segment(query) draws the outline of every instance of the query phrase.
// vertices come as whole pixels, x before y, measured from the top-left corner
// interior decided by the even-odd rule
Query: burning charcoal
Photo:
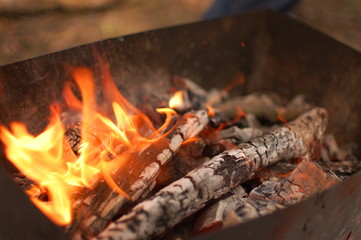
[[[278,119],[278,115],[280,111],[281,106],[279,97],[275,95],[259,93],[255,93],[248,95],[235,97],[217,106],[218,110],[220,111],[232,119],[237,115],[237,107],[240,107],[245,113],[249,113],[254,114],[257,118],[269,120],[267,121],[272,122],[276,122]]]
[[[188,167],[188,169],[193,169],[197,167],[203,163],[203,160],[197,161],[197,159],[201,159],[203,158],[202,153],[206,145],[206,144],[203,139],[199,138],[198,138],[182,145],[178,153],[177,154],[185,163]]]
[[[242,200],[242,204],[237,208],[229,212],[224,221],[225,226],[230,226],[248,221],[261,216],[267,215],[275,211],[296,203],[308,197],[317,192],[321,192],[341,180],[331,172],[326,172],[317,164],[306,159],[302,161],[292,173],[286,179],[278,181],[267,181],[251,191],[248,198]]]
[[[324,148],[323,146],[321,153],[321,163],[322,167],[333,172],[342,179],[344,179],[361,169],[361,163],[353,153],[353,149],[352,146],[345,146],[341,147],[337,144],[336,140],[333,135],[326,135],[323,141]]]
[[[241,223],[252,220],[261,216],[267,215],[272,213],[277,210],[284,208],[284,206],[273,202],[271,201],[257,200],[257,201],[250,199],[244,199],[240,202],[240,206],[234,210],[229,212],[225,218],[224,221],[224,227],[228,227]]]
[[[348,155],[349,154],[345,151],[339,148],[339,147],[334,136],[330,134],[326,134],[323,140],[324,147],[325,146],[322,150],[323,151],[322,156],[324,160],[329,161],[341,161],[339,162],[345,161]]]
[[[212,128],[216,129],[220,127],[221,125],[226,123],[229,120],[226,117],[217,111],[215,111],[214,114],[215,115],[209,116],[209,124]]]
[[[242,199],[248,195],[241,185],[232,190],[230,196],[224,197],[212,205],[203,209],[196,219],[194,228],[195,232],[200,233],[211,231],[222,228],[224,220],[227,214],[232,210],[237,208],[242,203]]]
[[[204,151],[203,150],[203,155],[210,158],[215,156],[228,149],[230,149],[230,147],[234,145],[234,144],[226,140],[219,140],[218,142],[214,142],[206,145]]]
[[[210,90],[207,95],[207,99],[205,103],[208,105],[213,106],[220,104],[223,100],[228,98],[228,92],[224,90],[221,90],[213,88],[213,89]]]
[[[12,175],[13,179],[17,185],[18,184],[22,189],[27,189],[29,186],[33,184],[34,183],[23,174],[21,173],[15,173],[13,174]]]
[[[64,126],[70,126],[74,124],[74,123],[78,123],[82,121],[82,114],[78,112],[69,112],[65,111],[60,114],[61,120]]]
[[[252,139],[253,138],[261,136],[263,133],[263,131],[259,129],[253,128],[245,128],[241,129],[236,126],[235,126],[219,131],[219,134],[222,138],[227,139],[233,138],[237,140],[235,141],[238,143],[246,142]]]
[[[201,109],[203,105],[206,101],[208,93],[204,89],[194,82],[188,79],[177,76],[173,78],[173,82],[176,89],[181,91],[187,94],[188,102],[193,109]]]
[[[67,128],[65,132],[65,135],[69,142],[71,147],[74,152],[74,153],[78,153],[79,147],[80,149],[81,139],[81,124],[80,122],[76,122],[67,127]]]
[[[173,95],[169,101],[169,107],[173,108],[175,110],[179,113],[183,113],[190,110],[193,106],[190,101],[188,95],[187,91],[183,91],[181,90],[179,91],[178,91]]]
[[[186,140],[194,137],[199,134],[208,123],[208,117],[206,111],[197,111],[185,114],[172,131],[167,137],[160,140],[151,145],[141,153],[135,153],[132,161],[123,168],[114,171],[117,178],[116,182],[121,189],[129,195],[128,197],[134,201],[141,197],[145,197],[154,187],[156,183],[155,180],[164,164],[168,162],[179,150],[182,143]],[[100,182],[96,189],[97,193],[96,198],[91,190],[84,198],[90,197],[89,201],[82,201],[80,206],[76,206],[78,217],[69,228],[68,232],[73,235],[80,235],[91,236],[102,230],[105,226],[121,209],[128,201],[126,197],[115,192],[104,183]]]
[[[249,196],[255,200],[270,200],[277,203],[287,206],[291,205],[298,202],[303,199],[304,199],[317,192],[320,192],[326,189],[340,180],[336,175],[331,172],[327,172],[322,169],[319,165],[306,159],[301,162],[291,174],[287,177],[286,181],[281,181],[277,182],[269,181],[265,182],[251,192]]]
[[[120,238],[125,239],[145,239],[157,236],[205,206],[210,200],[217,199],[228,192],[247,179],[257,170],[273,164],[282,159],[289,159],[309,154],[313,157],[319,150],[320,144],[320,140],[326,128],[327,114],[324,109],[316,108],[305,113],[285,127],[281,127],[252,141],[238,145],[236,149],[228,150],[214,157],[210,160],[192,171],[184,177],[174,182],[161,190],[151,198],[140,203],[131,210],[128,214],[124,215],[106,228],[96,239]]]
[[[202,139],[205,143],[206,144],[203,151],[202,155],[206,157],[212,157],[228,149],[233,148],[234,144],[227,140],[222,139],[213,129],[205,129],[205,131],[201,132],[198,137]]]
[[[156,180],[157,184],[157,188],[159,189],[159,186],[163,187],[175,181],[184,176],[188,173],[195,168],[199,166],[209,159],[209,158],[203,156],[202,153],[205,147],[205,143],[200,137],[195,139],[190,139],[190,141],[183,144],[178,152],[173,159],[163,166],[159,175]]]
[[[289,161],[283,161],[276,163],[276,164],[261,170],[257,172],[255,177],[258,178],[261,182],[272,181],[280,181],[280,179],[285,178],[283,177],[289,176],[290,172],[294,170],[297,166],[297,163],[296,163]]]

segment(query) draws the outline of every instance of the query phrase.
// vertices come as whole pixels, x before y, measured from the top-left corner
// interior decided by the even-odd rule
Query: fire
[[[279,108],[277,117],[280,122],[284,124],[287,124],[288,123],[285,117],[284,117],[286,110],[284,107],[280,107],[282,108]]]
[[[177,91],[171,98],[168,105],[169,107],[174,109],[175,108],[182,106],[183,102],[183,92],[181,91]]]
[[[43,132],[36,136],[30,134],[23,123],[12,123],[9,131],[5,126],[0,126],[0,138],[4,144],[7,157],[22,173],[35,183],[26,192],[30,197],[31,201],[46,215],[57,224],[64,226],[72,222],[74,197],[75,192],[93,188],[99,180],[104,179],[112,189],[125,196],[130,197],[116,183],[114,179],[117,169],[121,168],[127,164],[132,153],[140,152],[153,143],[168,135],[164,131],[169,128],[173,117],[176,113],[171,109],[156,109],[161,114],[165,114],[166,118],[162,126],[156,129],[146,115],[142,113],[128,102],[119,92],[111,77],[106,64],[102,63],[102,75],[103,94],[105,102],[111,103],[111,114],[105,114],[99,105],[95,96],[94,74],[87,68],[77,68],[72,70],[72,76],[81,91],[82,100],[78,99],[71,89],[70,85],[65,85],[64,92],[64,97],[68,107],[71,111],[80,112],[82,117],[81,130],[82,141],[78,156],[72,151],[68,142],[64,139],[65,127],[61,122],[59,109],[54,105],[51,109],[50,122]],[[41,200],[40,195],[46,196],[48,200]]]
[[[237,109],[237,113],[235,117],[232,119],[232,123],[236,123],[237,121],[246,116],[246,114],[240,106],[237,106],[236,109]]]
[[[209,105],[206,105],[206,107],[208,111],[208,116],[215,116],[215,111],[213,107]]]

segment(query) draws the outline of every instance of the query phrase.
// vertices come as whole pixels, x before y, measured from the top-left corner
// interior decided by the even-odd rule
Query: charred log
[[[327,114],[325,110],[320,108],[316,108],[300,116],[292,122],[273,131],[249,142],[238,145],[236,149],[228,150],[214,157],[210,160],[177,181],[159,191],[155,196],[137,205],[129,214],[125,215],[107,227],[96,239],[147,239],[159,235],[167,229],[173,226],[205,206],[208,201],[218,198],[227,193],[239,184],[247,179],[256,171],[260,168],[269,166],[283,159],[295,158],[309,154],[313,156],[319,152],[319,144],[326,128]]]
[[[196,136],[207,125],[208,117],[205,111],[197,111],[197,112],[185,114],[182,119],[171,133],[166,138],[151,145],[147,149],[135,156],[127,166],[121,169],[117,170],[114,177],[119,187],[129,195],[130,199],[122,195],[117,193],[104,182],[100,182],[94,190],[90,190],[81,198],[76,202],[74,208],[77,209],[75,220],[72,225],[68,228],[68,232],[75,237],[91,236],[102,230],[105,226],[121,209],[129,200],[134,201],[141,197],[146,196],[152,189],[155,185],[155,178],[159,175],[161,167],[170,160],[179,149],[183,141]]]
[[[312,194],[323,191],[340,180],[336,175],[331,172],[326,172],[317,164],[307,160],[303,160],[285,181],[267,181],[263,183],[258,187],[252,190],[248,198],[242,199],[238,207],[233,210],[228,212],[224,220],[224,225],[229,226],[248,221],[258,217],[266,215],[278,210],[296,203],[311,196]]]

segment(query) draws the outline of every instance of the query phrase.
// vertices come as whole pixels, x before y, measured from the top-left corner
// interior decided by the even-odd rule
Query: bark
[[[266,167],[283,159],[295,158],[308,154],[314,155],[319,151],[318,147],[327,123],[327,114],[325,110],[320,108],[316,108],[302,115],[294,121],[271,132],[249,142],[238,145],[236,149],[228,150],[214,157],[210,160],[177,181],[159,191],[157,194],[150,199],[142,202],[135,207],[129,214],[123,216],[115,222],[109,225],[96,239],[147,239],[155,237],[205,206],[208,201],[218,198],[227,193],[239,184],[247,179],[258,169]]]
[[[151,145],[145,150],[137,155],[123,168],[118,170],[115,174],[114,178],[120,188],[129,195],[132,201],[136,200],[140,197],[146,196],[152,189],[155,185],[155,178],[159,175],[161,167],[171,159],[178,151],[183,141],[196,136],[208,124],[208,117],[206,111],[195,111],[197,112],[185,114],[180,122],[175,128],[170,135],[166,138]],[[130,202],[127,198],[122,195],[118,194],[108,187],[106,183],[100,182],[95,189],[91,190],[83,197],[78,199],[73,209],[77,209],[75,215],[75,220],[72,225],[68,227],[68,232],[78,239],[84,236],[93,236],[103,229],[108,222],[117,214],[125,204]]]

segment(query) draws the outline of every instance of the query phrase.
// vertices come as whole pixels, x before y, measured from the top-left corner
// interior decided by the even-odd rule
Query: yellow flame
[[[24,124],[20,123],[15,123],[11,124],[12,133],[8,131],[5,127],[1,126],[1,139],[6,145],[6,151],[7,156],[18,169],[25,175],[38,184],[39,188],[47,190],[49,202],[43,202],[36,198],[40,190],[33,186],[27,193],[31,195],[31,200],[48,216],[57,224],[62,225],[69,223],[71,219],[71,205],[69,191],[69,183],[75,183],[81,186],[81,179],[75,176],[69,175],[66,163],[62,160],[63,150],[63,142],[64,130],[58,115],[53,109],[50,122],[46,130],[42,133],[35,137],[28,133]]]
[[[176,108],[182,106],[183,102],[183,92],[181,91],[177,91],[171,98],[169,101],[168,106],[171,108]]]
[[[74,154],[64,136],[64,127],[61,122],[58,112],[52,107],[49,124],[43,132],[36,136],[31,135],[23,123],[11,123],[11,132],[5,126],[0,126],[0,138],[4,144],[7,157],[22,173],[35,183],[26,191],[33,202],[46,215],[58,225],[67,225],[72,221],[73,213],[74,193],[82,189],[91,187],[102,178],[107,182],[109,186],[120,194],[129,197],[127,193],[116,183],[114,172],[129,162],[132,154],[142,151],[151,144],[163,138],[168,134],[163,131],[169,128],[173,117],[176,113],[171,109],[156,109],[161,114],[166,114],[166,119],[163,125],[156,130],[149,118],[133,106],[118,92],[105,63],[102,64],[103,95],[111,103],[113,114],[109,117],[100,113],[95,94],[95,89],[93,73],[88,68],[77,68],[72,70],[72,75],[81,92],[82,102],[78,99],[72,91],[69,85],[65,85],[64,92],[65,101],[69,107],[75,111],[81,111],[82,115],[81,134],[82,140],[78,157]],[[39,195],[46,193],[48,200],[40,200]]]

